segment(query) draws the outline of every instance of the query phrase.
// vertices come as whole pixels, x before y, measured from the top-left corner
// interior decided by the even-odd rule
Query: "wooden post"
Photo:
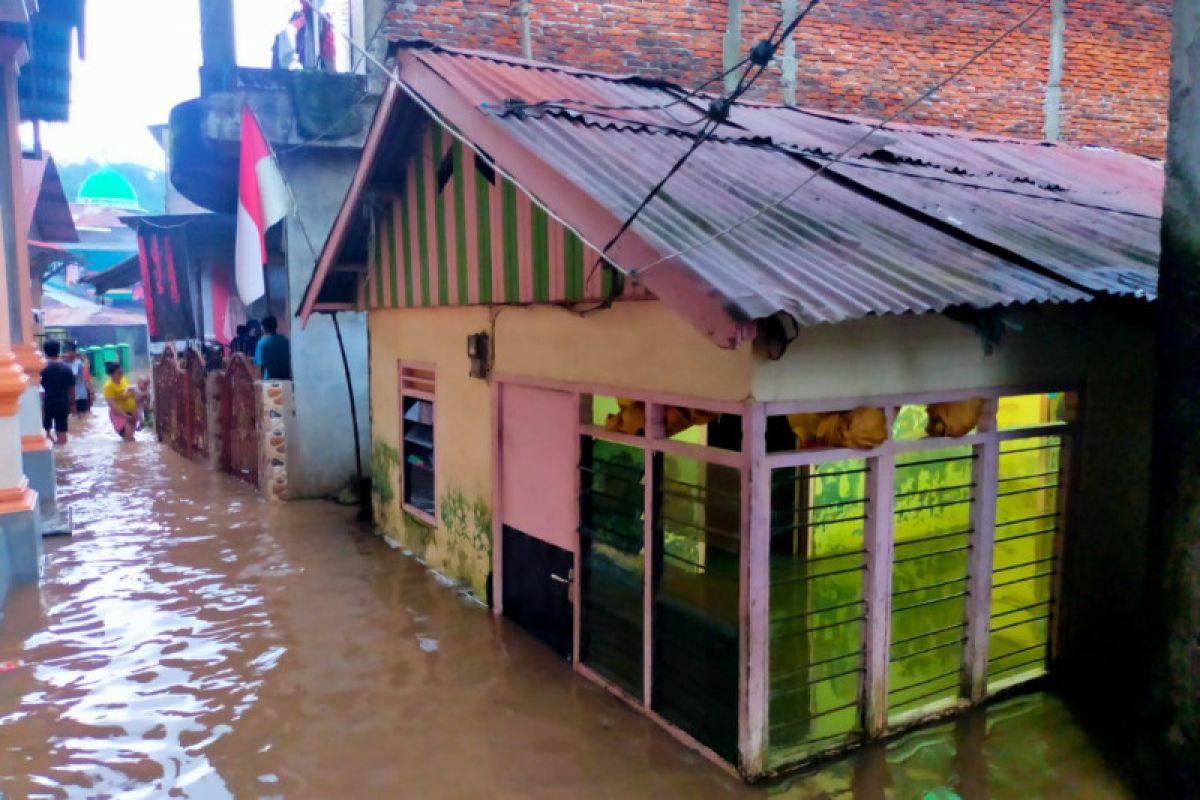
[[[975,486],[971,518],[971,549],[968,560],[967,588],[968,594],[964,605],[966,633],[961,688],[961,695],[974,703],[982,701],[986,694],[986,689],[996,514],[996,499],[999,464],[999,442],[994,437],[974,448],[975,459],[972,468],[972,482]],[[996,401],[989,400],[980,418],[979,432],[994,431]]]
[[[890,643],[893,543],[894,474],[895,466],[893,453],[885,452],[871,460],[866,478],[867,497],[864,535],[866,554],[865,591],[865,616],[864,729],[868,737],[877,737],[887,729],[888,674]]]
[[[741,526],[740,637],[741,668],[739,672],[739,752],[742,775],[756,777],[765,773],[765,756],[769,743],[768,716],[769,686],[769,661],[771,472],[766,462],[766,412],[763,404],[750,405],[744,417]]]

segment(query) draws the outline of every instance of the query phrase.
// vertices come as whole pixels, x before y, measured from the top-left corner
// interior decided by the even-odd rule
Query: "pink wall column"
[[[739,751],[741,772],[747,775],[761,775],[765,769],[765,756],[768,745],[769,659],[771,470],[766,461],[766,436],[767,418],[765,405],[755,404],[748,407],[744,418],[744,465],[742,470],[741,591],[741,644],[742,664],[739,683]]]

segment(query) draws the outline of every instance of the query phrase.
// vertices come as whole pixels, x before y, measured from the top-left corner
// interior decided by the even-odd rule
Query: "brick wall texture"
[[[1034,8],[1038,0],[824,0],[795,32],[797,104],[805,107],[877,117],[887,115],[939,81]],[[1063,140],[1114,147],[1159,157],[1165,152],[1171,7],[1170,0],[1066,0],[1061,116]],[[534,59],[609,72],[642,74],[692,87],[722,70],[722,44],[730,5],[724,0],[624,0],[614,3],[579,0],[530,0],[531,36]],[[901,121],[1041,139],[1050,48],[1051,15],[1048,4],[1029,24],[972,65],[963,75]],[[392,39],[427,38],[444,45],[520,55],[518,0],[390,0],[386,30]],[[741,0],[742,52],[769,33],[782,14],[779,2]],[[784,80],[779,57],[749,95],[757,99],[782,100]]]

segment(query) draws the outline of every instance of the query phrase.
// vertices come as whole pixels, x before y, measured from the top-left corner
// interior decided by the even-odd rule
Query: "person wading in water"
[[[137,427],[138,399],[134,389],[130,385],[119,362],[107,362],[104,368],[108,377],[103,388],[103,395],[109,407],[109,418],[119,436],[126,441],[132,441]]]
[[[41,386],[44,392],[43,403],[43,428],[49,437],[52,427],[55,432],[55,442],[60,445],[68,443],[68,418],[74,404],[76,379],[71,367],[60,360],[61,344],[56,341],[47,341],[43,348],[48,362],[41,374]]]
[[[66,342],[64,361],[71,369],[75,379],[73,412],[80,418],[89,413],[94,400],[94,389],[92,383],[90,370],[86,361],[79,355],[77,342]]]

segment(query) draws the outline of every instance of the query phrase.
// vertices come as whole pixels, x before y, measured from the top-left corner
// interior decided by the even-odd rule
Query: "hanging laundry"
[[[886,416],[881,408],[860,407],[846,411],[819,413],[788,414],[788,422],[796,436],[799,449],[826,447],[840,447],[867,450],[877,447],[888,439]]]
[[[961,401],[929,404],[927,408],[928,421],[926,431],[929,436],[959,438],[968,434],[978,426],[983,406],[983,399],[973,398]]]

